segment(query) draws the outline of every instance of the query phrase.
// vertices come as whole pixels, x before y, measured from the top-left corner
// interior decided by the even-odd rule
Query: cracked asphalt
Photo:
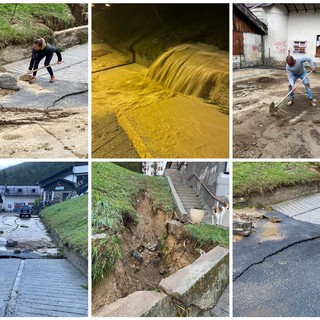
[[[251,235],[234,244],[233,249],[233,273],[234,277],[233,288],[233,316],[238,317],[246,316],[251,317],[280,317],[319,316],[320,312],[319,298],[320,286],[319,276],[320,272],[320,225],[300,221],[276,211],[271,212],[261,212],[266,216],[275,216],[281,219],[281,223],[273,223],[265,219],[258,220],[255,230]]]
[[[50,83],[46,69],[39,71],[36,84],[31,85],[25,81],[19,81],[20,90],[1,96],[0,111],[0,151],[3,158],[87,158],[88,154],[88,44],[68,48],[62,54],[64,63],[53,67],[54,72],[57,79],[55,83]],[[26,59],[2,66],[18,77],[26,72],[30,59]],[[55,63],[56,56],[53,60]]]

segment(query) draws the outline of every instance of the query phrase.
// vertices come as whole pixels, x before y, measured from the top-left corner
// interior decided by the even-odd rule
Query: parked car
[[[31,218],[31,215],[32,211],[31,207],[27,206],[24,206],[20,207],[20,209],[19,214],[20,218],[24,216]]]

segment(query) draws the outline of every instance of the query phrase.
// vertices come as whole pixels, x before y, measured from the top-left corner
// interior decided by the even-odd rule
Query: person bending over
[[[49,43],[44,40],[46,39],[40,38],[40,39],[36,39],[33,44],[32,54],[29,67],[29,73],[31,73],[33,69],[34,70],[38,69],[39,64],[42,59],[45,58],[44,65],[50,75],[50,83],[53,83],[55,81],[55,77],[52,68],[49,66],[51,61],[53,57],[53,55],[55,52],[58,58],[58,63],[59,65],[62,61],[62,56],[59,50],[55,47]],[[37,71],[33,71],[33,75],[29,82],[31,84],[35,83]]]
[[[293,90],[292,91],[289,96],[288,95],[289,100],[287,104],[289,106],[294,103],[294,93],[295,89],[294,85],[298,78],[303,79],[308,75],[304,66],[304,62],[308,62],[309,65],[314,73],[316,71],[315,66],[312,61],[311,58],[307,57],[296,58],[296,59],[291,56],[286,56],[286,70],[288,75],[289,85],[289,91]],[[306,94],[309,101],[310,106],[316,106],[315,100],[313,99],[312,90],[311,90],[309,78],[303,80],[304,85],[306,90]]]

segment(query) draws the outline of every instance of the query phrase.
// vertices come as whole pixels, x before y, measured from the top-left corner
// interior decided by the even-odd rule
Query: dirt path
[[[233,104],[234,102],[233,127],[233,156],[236,158],[316,158],[320,157],[320,120],[319,107],[310,107],[305,96],[305,90],[302,85],[296,90],[295,104],[289,107],[284,103],[276,116],[269,115],[269,107],[272,102],[278,102],[287,94],[287,79],[285,70],[261,69],[234,70]],[[318,75],[312,75],[310,79],[314,97],[316,98],[320,96],[320,88],[318,85]]]

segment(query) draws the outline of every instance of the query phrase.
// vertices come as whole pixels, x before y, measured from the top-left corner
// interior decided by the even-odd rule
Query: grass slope
[[[154,210],[161,209],[167,212],[173,212],[174,205],[169,186],[166,179],[162,177],[150,177],[130,171],[112,163],[92,163],[92,230],[93,234],[101,233],[106,237],[93,239],[92,244],[92,270],[93,280],[95,281],[101,278],[107,270],[112,270],[115,263],[122,255],[122,249],[121,234],[124,228],[126,222],[138,222],[138,215],[135,208],[136,198],[142,193],[148,191]]]
[[[262,193],[266,191],[270,191],[282,186],[287,186],[297,184],[301,184],[313,181],[320,181],[320,174],[314,168],[320,164],[318,164],[307,162],[235,162],[233,165],[233,192],[235,196],[248,195],[256,193]]]
[[[16,5],[17,4],[0,4],[0,15],[1,19],[0,28],[0,48],[4,48],[5,46],[23,43],[32,43],[34,39],[44,37],[48,40],[52,40],[52,31],[64,29],[72,27],[75,25],[75,20],[69,8],[66,4],[25,4],[21,3]]]
[[[82,195],[82,196],[71,199],[51,206],[46,208],[40,212],[40,216],[47,227],[57,233],[63,244],[67,245],[75,251],[79,253],[83,258],[88,259],[88,195]]]
[[[213,225],[203,224],[198,225],[188,225],[184,226],[185,231],[188,236],[193,240],[196,246],[204,249],[209,246],[214,246],[219,245],[228,248],[229,246],[229,229],[224,229]]]

